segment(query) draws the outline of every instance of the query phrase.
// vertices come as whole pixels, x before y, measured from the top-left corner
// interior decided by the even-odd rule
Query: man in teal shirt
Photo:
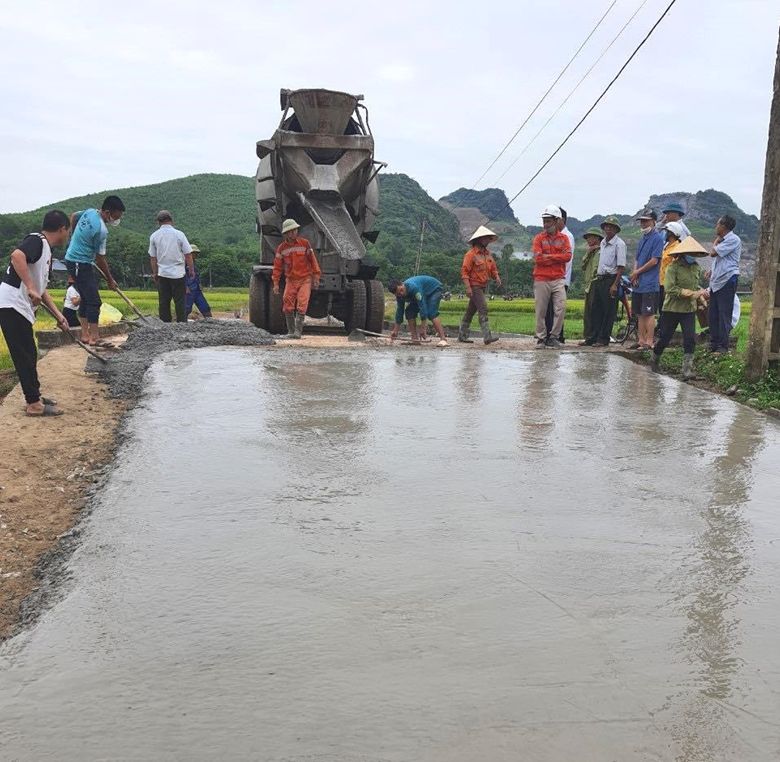
[[[418,275],[409,278],[402,282],[392,279],[388,285],[388,290],[395,295],[397,302],[394,327],[391,333],[391,338],[397,338],[404,315],[407,319],[410,336],[413,342],[420,344],[416,319],[420,316],[422,336],[426,335],[427,321],[431,320],[440,340],[436,346],[444,347],[448,346],[445,333],[439,317],[439,305],[443,295],[443,284],[432,276]]]
[[[91,208],[71,216],[72,235],[65,257],[65,263],[69,273],[73,278],[81,299],[78,312],[82,330],[82,340],[92,347],[99,343],[98,323],[101,304],[96,273],[93,266],[97,266],[105,276],[110,289],[115,290],[117,285],[111,273],[106,257],[106,245],[109,226],[118,226],[126,207],[118,196],[110,195],[104,200],[100,210]]]

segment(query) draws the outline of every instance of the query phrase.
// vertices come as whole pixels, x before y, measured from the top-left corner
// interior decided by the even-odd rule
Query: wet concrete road
[[[210,349],[167,356],[152,368],[147,399],[131,415],[128,438],[71,564],[65,595],[32,630],[0,647],[0,757],[5,760],[180,760],[435,761],[776,760],[780,755],[780,429],[774,421],[615,357],[545,353],[519,355]]]

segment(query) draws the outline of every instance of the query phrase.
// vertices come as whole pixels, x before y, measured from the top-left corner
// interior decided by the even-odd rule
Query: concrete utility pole
[[[774,93],[771,109],[760,227],[757,264],[753,288],[752,310],[747,360],[747,376],[755,380],[771,365],[777,368],[780,364],[780,42],[779,38],[773,89]]]

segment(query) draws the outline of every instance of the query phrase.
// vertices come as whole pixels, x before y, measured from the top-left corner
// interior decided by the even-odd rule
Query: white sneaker
[[[445,340],[443,339],[439,341],[436,346],[439,347],[445,347],[449,346],[448,342]]]

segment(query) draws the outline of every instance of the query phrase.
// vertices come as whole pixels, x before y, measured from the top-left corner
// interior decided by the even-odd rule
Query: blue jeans
[[[191,312],[194,304],[196,306],[203,316],[211,316],[211,308],[200,288],[195,289],[191,289],[187,292],[185,300],[185,312],[188,317]]]
[[[443,291],[438,289],[431,294],[423,297],[427,319],[433,319],[439,316],[439,306],[443,296]],[[406,307],[405,316],[408,320],[416,319],[420,313],[420,307],[415,299]]]
[[[710,348],[714,351],[728,351],[731,327],[738,277],[735,273],[720,290],[711,293],[709,304],[708,317],[710,336]]]

